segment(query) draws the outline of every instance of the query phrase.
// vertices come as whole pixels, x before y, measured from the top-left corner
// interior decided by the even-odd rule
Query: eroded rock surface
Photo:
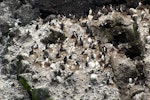
[[[45,20],[38,18],[34,20],[38,10],[33,10],[32,6],[40,2],[41,5],[45,5],[41,9],[47,10],[49,6],[54,7],[58,5],[65,5],[71,3],[69,0],[65,2],[55,1],[55,5],[51,2],[47,8],[43,8],[48,5],[42,1],[35,0],[31,1],[30,0],[24,2],[16,1],[18,6],[14,12],[10,10],[0,17],[1,22],[0,27],[1,28],[0,35],[0,59],[0,99],[34,99],[41,100],[39,99],[69,100],[73,99],[77,100],[81,99],[86,100],[101,100],[105,99],[112,100],[138,100],[140,99],[149,100],[150,94],[149,90],[150,78],[149,76],[150,66],[149,49],[150,51],[149,42],[150,16],[149,9],[142,5],[139,5],[136,9],[132,8],[127,12],[121,12],[124,10],[117,10],[112,8],[106,13],[105,11],[107,7],[103,7],[103,10],[100,9],[96,14],[89,10],[89,14],[84,18],[77,19],[76,17],[67,18],[62,15],[51,15]],[[0,9],[3,13],[8,6],[5,6],[7,1],[2,1],[0,6],[4,9]],[[68,9],[64,8],[68,12],[75,10],[77,8],[72,8]],[[113,1],[105,0],[101,3],[107,4]],[[87,0],[78,2],[80,7]],[[8,18],[14,14],[16,14],[15,19]],[[24,17],[23,13],[24,9],[27,9]],[[59,8],[58,13],[60,13],[62,9]],[[30,2],[33,5],[26,4]],[[7,15],[6,19],[2,18]],[[13,23],[9,23],[8,19]],[[98,0],[94,1],[98,3]],[[57,9],[53,11],[57,12]]]

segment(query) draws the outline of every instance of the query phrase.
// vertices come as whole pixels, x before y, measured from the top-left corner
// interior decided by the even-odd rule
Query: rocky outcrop
[[[94,100],[96,99],[101,100],[105,99],[114,100],[128,100],[149,99],[150,95],[149,89],[150,79],[149,75],[150,69],[150,45],[149,47],[150,41],[149,31],[150,19],[149,8],[141,4],[136,8],[125,9],[128,7],[135,7],[139,2],[128,1],[112,0],[105,0],[101,1],[97,0],[68,0],[64,1],[60,0],[45,0],[45,2],[37,0],[0,0],[0,68],[0,99],[25,99],[40,100],[42,99],[47,100],[56,99],[60,100],[69,99],[69,100],[73,99],[77,100],[81,99],[86,100]],[[75,14],[80,16],[87,15],[84,17],[79,17],[77,18],[71,14]],[[146,4],[147,0],[144,0],[142,2]],[[96,9],[93,11],[88,7]],[[112,7],[109,3],[115,4]],[[66,13],[69,17],[64,16]],[[98,8],[99,11],[94,11]],[[120,7],[116,6],[118,3]]]
[[[52,0],[47,0],[43,1],[39,0],[34,0],[32,1],[33,7],[39,8],[41,13],[41,17],[44,18],[48,16],[50,14],[62,14],[68,16],[70,15],[68,14],[72,14],[78,16],[76,17],[85,16],[87,15],[90,8],[93,9],[102,8],[104,6],[109,5],[111,4],[116,6],[119,5],[123,5],[128,7],[126,8],[130,7],[134,7],[134,8],[138,6],[139,2],[141,2],[145,4],[149,4],[149,1],[147,0],[81,0],[83,1],[79,0],[64,0],[66,1],[60,0],[56,0],[58,1]]]

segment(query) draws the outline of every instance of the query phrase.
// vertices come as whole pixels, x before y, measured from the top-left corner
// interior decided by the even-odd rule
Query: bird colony
[[[13,62],[19,54],[22,58],[20,61],[25,68],[23,71],[28,74],[21,73],[28,81],[30,85],[36,88],[48,88],[50,94],[54,100],[97,100],[121,100],[121,95],[122,91],[126,91],[125,92],[127,99],[131,98],[135,100],[140,100],[136,98],[148,97],[149,93],[147,87],[144,87],[145,82],[140,79],[137,74],[142,73],[137,70],[137,66],[140,62],[142,66],[145,64],[144,68],[146,72],[150,71],[148,67],[150,63],[149,53],[150,49],[150,36],[149,32],[150,24],[150,17],[149,10],[145,8],[140,7],[135,9],[129,9],[129,14],[113,10],[113,8],[108,14],[104,14],[100,11],[96,14],[89,10],[89,14],[86,18],[82,18],[78,19],[71,14],[69,19],[64,16],[59,15],[55,16],[51,15],[46,20],[46,22],[40,18],[25,26],[19,26],[17,21],[14,28],[10,29],[11,32],[18,32],[18,36],[13,38],[13,45],[8,47],[8,51],[11,55],[4,56],[11,62]],[[130,50],[130,46],[129,42],[131,42],[129,37],[133,36],[132,41],[139,39],[142,53],[138,56],[143,57],[139,60],[136,56],[134,57],[125,50]],[[137,28],[138,38],[134,39],[134,35],[136,35],[134,27],[136,22]],[[144,77],[148,77],[147,84],[150,80],[148,72]],[[125,34],[126,39],[118,40]],[[122,29],[116,27],[116,26],[125,27]],[[124,32],[125,29],[131,31]],[[127,86],[128,90],[124,90]],[[138,86],[142,88],[137,89]],[[135,71],[136,75],[134,73]]]

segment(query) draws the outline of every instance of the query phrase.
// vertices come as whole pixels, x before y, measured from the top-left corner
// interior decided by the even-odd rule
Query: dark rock
[[[134,78],[133,79],[137,77],[136,66],[132,61],[133,60],[129,60],[131,59],[124,57],[126,56],[121,56],[121,54],[117,54],[115,58],[112,54],[111,63],[113,64],[111,64],[113,67],[115,77],[117,81],[116,82],[118,86],[122,89],[126,86],[124,85],[128,83],[128,79],[130,78]]]
[[[39,88],[37,89],[32,89],[32,93],[31,91],[32,96],[32,100],[52,100],[50,99],[49,90],[45,88]]]
[[[148,0],[142,0],[142,3],[145,4],[150,4],[150,1]]]
[[[0,30],[2,33],[2,35],[7,36],[9,34],[7,34],[9,31],[10,26],[6,23],[0,23]]]
[[[127,5],[130,7],[137,7],[139,3],[141,0],[126,0]]]
[[[94,0],[94,4],[98,6],[101,6],[105,4],[105,5],[108,4],[113,3],[113,0]]]
[[[87,15],[90,8],[95,9],[98,7],[102,7],[102,6],[111,4],[115,5],[124,4],[128,6],[129,7],[137,7],[139,2],[141,2],[145,4],[149,4],[149,1],[147,0],[81,0],[83,1],[79,0],[56,0],[58,1],[54,0],[44,0],[46,1],[38,0],[32,0],[32,1],[30,0],[31,3],[33,7],[38,8],[39,8],[41,15],[42,18],[46,18],[48,15],[53,14],[61,14],[65,15],[69,17],[69,14],[73,14],[77,16],[77,17]]]
[[[41,41],[43,44],[52,44],[53,43],[62,42],[66,39],[65,35],[59,32],[51,30],[52,33],[47,37],[46,36],[43,40],[42,38]]]
[[[39,10],[37,8],[35,9],[28,3],[30,3],[28,0],[28,2],[25,0],[23,1],[19,0],[21,1],[17,0],[2,0],[0,3],[0,21],[4,23],[0,23],[0,26],[2,33],[7,33],[10,27],[14,27],[14,26],[16,22],[17,19],[18,21],[18,18],[21,23],[21,25],[25,25],[29,23],[33,20],[37,18],[39,15]]]
[[[23,62],[23,57],[20,55],[15,58],[17,59],[15,59],[11,62],[9,71],[7,71],[7,74],[12,74],[13,75],[18,74],[27,73],[28,71],[29,65]],[[4,67],[3,69],[5,69]],[[5,72],[4,74],[6,74]],[[6,70],[7,70],[7,69],[6,68]]]
[[[89,8],[92,8],[93,7],[92,0],[67,0],[63,1],[65,0],[46,0],[44,1],[40,0],[36,0],[34,4],[35,4],[35,7],[40,9],[41,16],[42,18],[46,18],[48,15],[53,14],[60,14],[69,15],[69,13],[74,14],[79,16],[83,16],[83,15],[88,13]]]
[[[23,5],[18,9],[17,9],[15,13],[15,17],[16,19],[20,19],[21,23],[21,25],[25,25],[29,23],[33,20],[37,18],[39,14],[38,9],[33,9],[31,5],[29,4],[25,4],[27,5]]]

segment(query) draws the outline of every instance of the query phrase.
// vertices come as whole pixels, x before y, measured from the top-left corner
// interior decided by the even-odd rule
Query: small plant
[[[43,88],[35,89],[34,88],[32,89],[31,87],[28,83],[26,79],[19,75],[17,75],[17,79],[21,84],[23,87],[28,93],[31,100],[52,100],[50,97],[49,93],[47,89],[41,89]]]

